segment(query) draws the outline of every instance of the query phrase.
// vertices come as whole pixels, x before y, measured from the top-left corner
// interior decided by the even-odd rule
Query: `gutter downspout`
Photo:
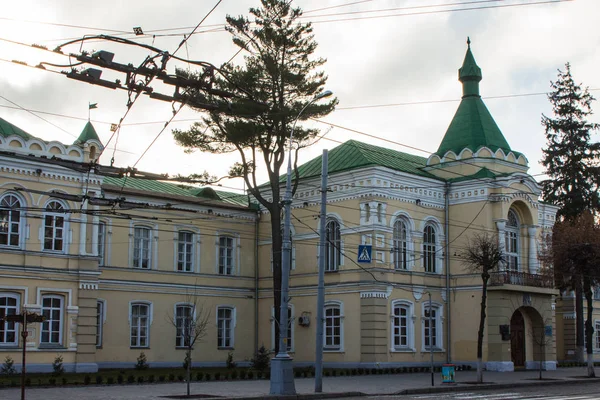
[[[259,307],[258,300],[259,294],[259,270],[258,255],[259,233],[260,209],[256,213],[255,228],[255,235],[254,258],[254,266],[255,270],[254,285],[254,312],[255,316],[254,321],[254,351],[253,356],[257,354],[258,350],[259,337],[258,339],[259,323],[258,313]]]
[[[452,342],[451,337],[451,313],[450,270],[449,225],[449,201],[450,183],[446,181],[445,188],[445,248],[446,284],[446,305],[447,325],[446,323],[447,331],[447,353],[446,351],[447,359],[447,363],[451,363],[452,360],[451,347]]]

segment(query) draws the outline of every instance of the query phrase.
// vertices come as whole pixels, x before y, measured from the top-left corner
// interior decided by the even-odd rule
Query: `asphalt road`
[[[545,387],[527,387],[521,388],[497,390],[472,391],[415,395],[378,396],[359,397],[345,400],[450,400],[600,400],[600,386],[595,384],[574,384],[572,385],[554,385]]]

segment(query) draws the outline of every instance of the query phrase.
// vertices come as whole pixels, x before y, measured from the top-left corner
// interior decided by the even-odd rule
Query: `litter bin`
[[[442,369],[442,383],[449,384],[454,384],[455,382],[455,365],[453,364],[443,364]]]

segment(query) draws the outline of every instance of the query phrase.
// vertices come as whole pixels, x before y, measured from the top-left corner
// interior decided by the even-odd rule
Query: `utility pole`
[[[325,252],[326,230],[326,215],[327,193],[328,163],[328,150],[324,149],[322,156],[322,170],[321,193],[321,201],[319,231],[320,241],[319,246],[320,252],[318,274],[317,308],[316,327],[316,345],[315,368],[315,392],[318,393],[322,392],[323,353],[323,329],[324,297],[325,293],[324,282],[324,275],[326,256]]]
[[[432,333],[433,329],[432,322],[432,301],[431,292],[428,292],[429,306],[429,334],[430,356],[430,360],[431,382],[431,386],[434,386],[434,361],[433,344],[432,340],[433,338]]]

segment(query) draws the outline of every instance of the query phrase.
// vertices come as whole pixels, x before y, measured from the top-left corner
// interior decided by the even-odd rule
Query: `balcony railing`
[[[489,286],[501,286],[507,284],[545,288],[554,288],[554,280],[552,276],[546,275],[532,274],[515,271],[508,270],[491,273]]]

